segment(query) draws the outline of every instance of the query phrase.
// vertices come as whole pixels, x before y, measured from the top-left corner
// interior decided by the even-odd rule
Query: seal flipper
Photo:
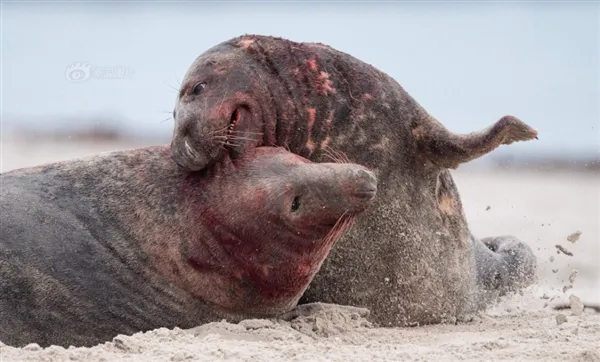
[[[489,237],[478,240],[473,240],[475,244],[475,253],[477,266],[478,280],[483,289],[489,291],[497,291],[502,295],[519,290],[530,285],[535,281],[535,277],[537,266],[536,258],[529,246],[520,240],[510,235],[502,235],[504,236]]]
[[[449,131],[437,121],[433,119],[423,123],[415,123],[412,129],[412,133],[416,140],[418,147],[428,160],[439,167],[455,169],[462,163],[469,162],[490,152],[501,145],[525,140],[537,139],[538,132],[514,116],[506,115],[491,126],[485,129],[467,134],[456,134]]]

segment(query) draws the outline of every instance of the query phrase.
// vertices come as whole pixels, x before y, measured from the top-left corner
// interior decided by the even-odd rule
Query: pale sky
[[[123,127],[130,132],[171,135],[172,121],[162,122],[173,108],[176,87],[194,58],[213,45],[244,33],[255,33],[280,36],[297,41],[319,41],[333,46],[377,67],[396,79],[416,100],[450,129],[457,132],[470,132],[487,126],[506,114],[516,115],[540,131],[540,141],[511,145],[506,152],[599,152],[600,136],[600,20],[599,3],[528,4],[508,3],[430,3],[426,4],[366,3],[309,4],[227,3],[86,4],[80,2],[44,4],[3,3],[2,52],[2,119],[5,125],[18,121],[34,123],[36,127],[53,127],[82,118],[103,115],[124,117]],[[67,81],[66,67],[78,62],[89,63],[94,70],[100,67],[128,69],[131,73],[124,78],[109,80],[92,77],[80,84]]]

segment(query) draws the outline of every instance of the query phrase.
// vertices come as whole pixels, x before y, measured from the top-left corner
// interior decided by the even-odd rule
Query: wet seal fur
[[[318,302],[335,303],[370,308],[372,320],[384,326],[427,324],[469,318],[470,314],[484,308],[500,295],[515,291],[535,281],[536,259],[530,247],[510,235],[478,240],[469,231],[458,191],[449,170],[486,154],[499,146],[537,138],[537,132],[514,116],[505,116],[486,129],[468,134],[453,134],[426,111],[390,76],[350,55],[320,43],[301,43],[271,36],[245,35],[222,42],[202,53],[191,65],[181,84],[173,114],[174,130],[171,144],[173,159],[183,168],[189,171],[206,169],[258,146],[281,146],[315,162],[322,162],[331,153],[345,154],[352,162],[364,165],[375,171],[378,178],[378,196],[369,211],[359,217],[357,224],[332,251],[300,302]]]
[[[162,327],[190,328],[205,322],[223,320],[238,321],[243,318],[275,316],[293,309],[334,243],[351,225],[355,218],[369,206],[376,193],[376,179],[372,172],[359,165],[343,163],[314,164],[280,148],[265,147],[249,150],[244,156],[203,173],[183,173],[171,160],[169,148],[164,146],[114,152],[103,155],[8,172],[1,175],[0,292],[0,341],[8,345],[23,346],[27,344],[89,346],[109,340],[118,334],[130,334]]]

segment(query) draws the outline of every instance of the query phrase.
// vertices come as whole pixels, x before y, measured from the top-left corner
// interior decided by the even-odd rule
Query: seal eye
[[[300,203],[299,196],[295,196],[293,200],[291,206],[291,211],[294,212],[298,210],[300,206]]]
[[[195,84],[193,88],[192,89],[192,93],[195,95],[199,95],[203,92],[205,87],[205,83],[200,82],[200,83]]]

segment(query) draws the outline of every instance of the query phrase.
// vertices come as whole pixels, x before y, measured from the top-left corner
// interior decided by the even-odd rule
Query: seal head
[[[219,285],[228,285],[223,289],[211,288],[198,290],[202,297],[229,311],[265,315],[287,311],[294,306],[310,282],[336,240],[349,229],[357,216],[368,208],[376,194],[377,180],[374,174],[364,167],[355,164],[335,163],[312,163],[301,157],[276,147],[261,147],[250,150],[238,159],[217,165],[205,175],[213,181],[205,202],[193,206],[193,215],[203,215],[200,221],[213,237],[202,242],[210,248],[188,247],[187,259],[196,271],[219,270],[221,276]],[[213,246],[222,250],[222,257],[214,258]]]
[[[179,91],[177,104],[173,112],[175,123],[174,133],[178,136],[172,140],[173,160],[182,167],[191,170],[200,170],[229,153],[235,157],[249,147],[253,147],[263,144],[264,126],[265,119],[270,117],[268,110],[261,101],[265,96],[259,91],[267,86],[259,81],[261,71],[243,51],[225,44],[221,44],[208,50],[194,61],[184,78],[184,83]]]

